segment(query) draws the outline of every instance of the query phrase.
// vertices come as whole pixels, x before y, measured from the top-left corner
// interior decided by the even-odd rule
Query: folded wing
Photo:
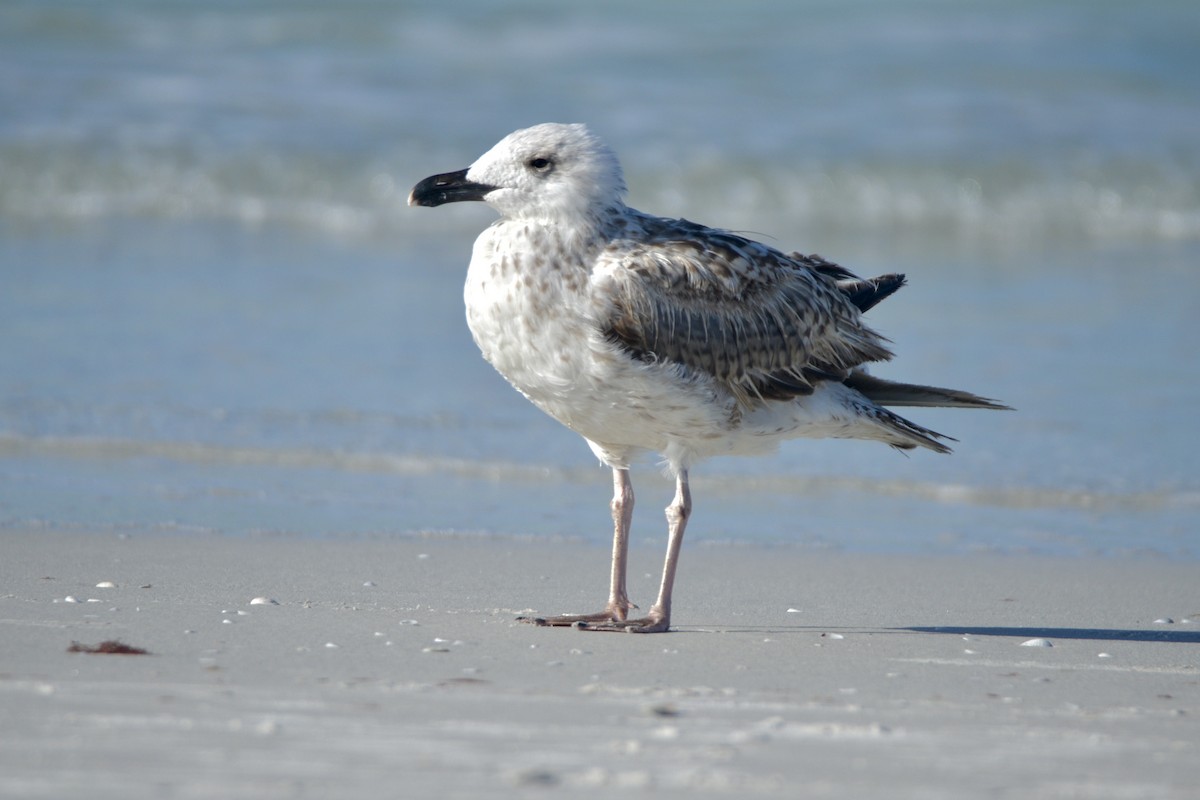
[[[811,393],[815,381],[841,380],[862,364],[891,358],[885,339],[862,323],[861,313],[903,285],[903,275],[863,280],[839,266],[814,256],[788,255],[739,236],[685,221],[643,217],[638,235],[614,240],[600,257],[593,280],[606,283],[602,295],[607,298],[600,322],[606,336],[631,354],[644,360],[675,362],[707,374],[727,385],[743,405],[751,406],[765,399],[783,399]]]

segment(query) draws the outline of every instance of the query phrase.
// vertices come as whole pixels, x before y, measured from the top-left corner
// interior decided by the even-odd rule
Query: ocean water
[[[864,274],[905,271],[910,285],[870,314],[899,353],[878,375],[966,388],[1013,404],[1015,413],[913,410],[913,419],[959,439],[954,456],[899,455],[875,443],[793,441],[772,458],[712,460],[695,469],[691,541],[941,554],[974,550],[1200,558],[1200,15],[1191,2],[1001,2],[549,3],[73,2],[12,0],[0,6],[0,533],[31,526],[207,535],[393,536],[424,533],[608,541],[610,478],[579,439],[526,403],[478,356],[462,318],[461,287],[472,240],[494,217],[483,205],[407,209],[407,189],[426,175],[464,167],[509,130],[542,121],[586,121],[621,154],[635,207],[741,231],[784,249],[820,253]],[[670,488],[651,460],[636,475],[635,542],[661,542]]]

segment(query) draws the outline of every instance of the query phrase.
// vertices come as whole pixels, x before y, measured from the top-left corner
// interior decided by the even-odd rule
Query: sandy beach
[[[1193,798],[1200,772],[1200,603],[1194,564],[1011,556],[880,556],[732,546],[685,547],[674,633],[646,636],[539,628],[513,621],[519,613],[590,610],[604,599],[606,550],[585,543],[406,537],[340,540],[171,536],[137,531],[7,532],[0,569],[3,654],[0,660],[0,796],[18,798],[526,797],[564,791],[571,796]],[[652,598],[660,552],[643,547],[633,550],[634,601]],[[112,640],[149,651],[148,656],[68,652]]]

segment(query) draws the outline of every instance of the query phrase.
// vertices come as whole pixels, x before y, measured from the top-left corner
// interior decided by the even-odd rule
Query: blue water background
[[[0,4],[0,526],[203,533],[369,536],[424,532],[607,540],[610,479],[579,439],[530,406],[479,358],[462,319],[461,286],[472,239],[493,217],[483,205],[407,209],[407,189],[425,175],[464,167],[509,130],[542,121],[586,121],[620,153],[635,207],[750,233],[783,249],[820,253],[864,274],[905,271],[910,285],[870,314],[899,353],[878,375],[965,388],[1016,405],[1015,413],[913,410],[913,419],[960,439],[953,456],[900,455],[873,443],[792,441],[773,458],[713,460],[695,469],[691,540],[905,552],[1001,551],[1200,558],[1200,15],[1191,2],[986,2],[566,3],[15,2]],[[669,487],[650,460],[637,474],[636,542],[660,542]]]

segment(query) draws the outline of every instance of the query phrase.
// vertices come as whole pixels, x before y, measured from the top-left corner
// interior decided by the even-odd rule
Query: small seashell
[[[1174,620],[1170,618],[1158,618],[1153,621],[1153,624],[1174,624]]]
[[[1048,648],[1053,647],[1052,641],[1044,638],[1034,638],[1021,643],[1020,646],[1027,647],[1037,647]]]
[[[793,614],[798,613],[802,613],[801,609],[789,607],[786,611],[786,613]]]
[[[97,583],[95,588],[116,588],[116,584],[111,581],[102,581]]]
[[[331,642],[327,642],[324,646],[328,649],[339,649],[340,646],[335,643]]]
[[[261,736],[271,736],[277,734],[282,730],[281,726],[277,721],[271,720],[263,720],[256,725],[254,729],[255,733]]]
[[[67,603],[74,604],[80,602],[77,598],[72,595],[69,595],[64,598],[62,602]]]
[[[254,598],[250,601],[250,605],[280,605],[276,599],[259,596]]]

